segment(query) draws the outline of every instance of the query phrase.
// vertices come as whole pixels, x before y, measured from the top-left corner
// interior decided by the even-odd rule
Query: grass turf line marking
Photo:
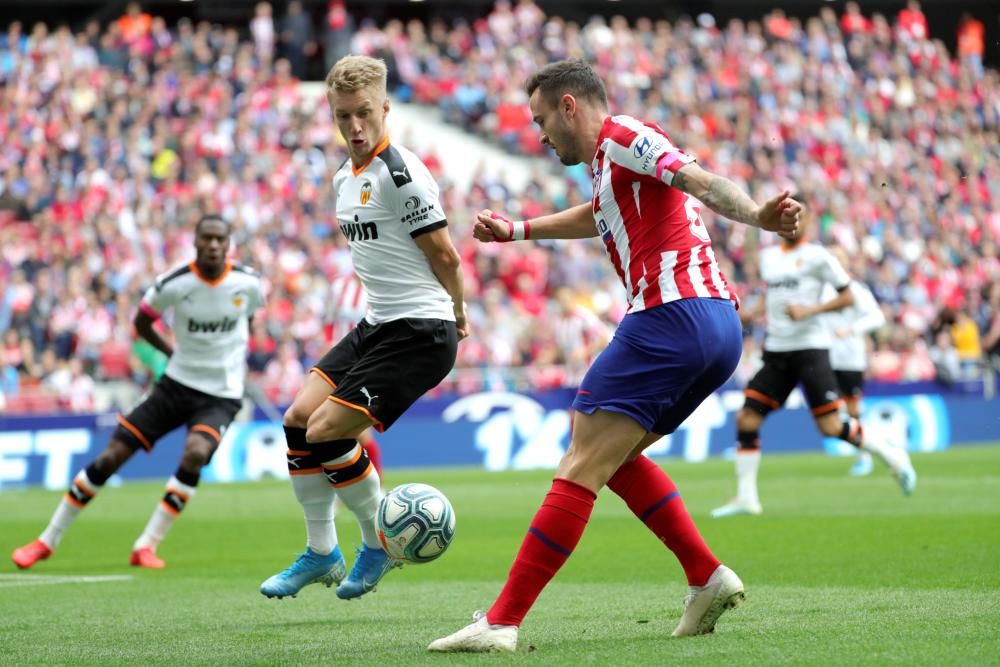
[[[93,575],[85,576],[22,574],[0,574],[0,588],[44,585],[86,583],[108,583],[122,581],[128,581],[132,579],[132,575]]]

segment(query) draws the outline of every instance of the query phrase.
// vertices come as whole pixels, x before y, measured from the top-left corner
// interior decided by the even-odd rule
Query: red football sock
[[[622,465],[606,485],[624,500],[630,509],[676,556],[682,565],[690,585],[703,586],[720,563],[706,545],[685,507],[675,484],[665,472],[647,457],[641,455],[632,461]]]
[[[367,442],[362,445],[372,464],[381,479],[382,477],[382,457],[380,447],[377,441],[374,437],[370,437]]]
[[[543,589],[569,557],[581,537],[592,512],[596,494],[587,488],[569,480],[556,478],[536,515],[522,544],[500,595],[487,613],[488,623],[519,626]]]

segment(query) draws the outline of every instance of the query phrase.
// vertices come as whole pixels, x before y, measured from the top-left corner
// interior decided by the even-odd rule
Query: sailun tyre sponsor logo
[[[404,205],[406,209],[411,211],[415,210],[419,207],[421,202],[418,196],[411,196],[406,200]]]
[[[426,206],[412,209],[411,212],[403,216],[401,222],[405,224],[414,225],[428,220],[431,214],[436,208],[434,204],[429,204]],[[410,202],[407,199],[407,204]]]

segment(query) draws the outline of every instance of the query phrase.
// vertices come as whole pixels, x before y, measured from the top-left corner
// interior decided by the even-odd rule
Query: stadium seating
[[[605,76],[613,109],[661,123],[676,143],[761,196],[793,185],[812,211],[817,234],[850,250],[854,274],[871,284],[891,323],[876,335],[882,368],[897,379],[928,379],[932,349],[958,334],[964,344],[962,371],[974,376],[984,364],[970,355],[972,332],[941,322],[940,312],[961,312],[975,324],[985,358],[998,353],[1000,291],[983,289],[1000,281],[996,241],[1000,236],[1000,74],[950,54],[935,34],[915,36],[886,16],[843,19],[826,6],[806,22],[776,14],[720,26],[708,14],[674,23],[595,18],[583,26],[545,15],[532,3],[519,3],[513,20],[505,8],[447,33],[416,24],[368,25],[355,33],[352,51],[385,57],[395,65],[398,98],[438,105],[451,121],[514,153],[541,154],[520,86],[532,68],[568,54],[583,55]],[[329,171],[345,158],[324,104],[309,107],[285,60],[261,65],[251,41],[226,39],[222,26],[170,26],[127,44],[116,29],[78,40],[66,27],[21,31],[16,22],[0,40],[0,113],[11,121],[0,128],[0,334],[13,329],[13,345],[33,359],[12,365],[24,380],[66,369],[68,355],[79,354],[95,378],[132,378],[124,343],[133,335],[120,303],[135,305],[152,276],[189,256],[192,222],[202,210],[219,211],[235,224],[235,258],[262,269],[271,294],[262,319],[271,342],[292,340],[306,368],[327,344],[309,327],[290,324],[323,315],[326,281],[350,268],[346,247],[335,226]],[[522,192],[512,192],[501,175],[481,166],[468,189],[452,184],[448,156],[427,152],[467,273],[476,339],[463,343],[453,388],[555,384],[575,378],[565,362],[544,312],[555,313],[553,290],[568,284],[580,303],[613,325],[622,315],[622,294],[598,244],[480,247],[471,240],[470,222],[476,209],[490,206],[517,216],[534,216],[585,200],[590,195],[587,171],[546,164]],[[709,222],[727,274],[744,298],[754,299],[762,288],[755,264],[757,240],[742,227],[720,219]],[[80,322],[110,320],[110,347],[81,345]],[[5,411],[37,410],[36,397],[10,393]],[[747,365],[759,354],[760,325],[748,328]],[[39,361],[48,346],[58,351],[56,366],[44,370]],[[37,276],[48,273],[51,293],[36,294]]]

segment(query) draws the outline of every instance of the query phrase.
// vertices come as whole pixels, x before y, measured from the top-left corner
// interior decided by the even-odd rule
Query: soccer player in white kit
[[[860,419],[864,377],[867,366],[867,355],[865,336],[883,326],[886,322],[885,317],[870,289],[862,282],[851,279],[850,286],[854,301],[852,305],[840,310],[826,313],[822,316],[832,335],[830,353],[830,359],[847,414],[851,417]],[[856,462],[851,469],[851,476],[864,476],[871,473],[873,466],[871,454],[863,449],[858,449]],[[847,252],[838,245],[829,250],[846,270],[849,266]],[[834,297],[832,288],[828,287],[824,290],[823,301]]]
[[[916,486],[916,475],[906,452],[893,447],[864,432],[857,417],[841,418],[840,409],[843,403],[837,381],[830,363],[831,331],[822,316],[851,306],[854,302],[850,276],[829,251],[819,244],[807,242],[801,228],[796,238],[782,238],[779,244],[765,248],[760,255],[761,276],[767,287],[765,302],[767,324],[762,367],[747,384],[745,404],[736,417],[738,444],[736,454],[737,496],[728,503],[712,511],[713,518],[744,514],[760,514],[762,510],[757,487],[757,477],[761,457],[759,431],[766,416],[783,405],[796,385],[801,383],[816,423],[823,435],[843,439],[861,450],[869,451],[884,461],[906,495],[910,495]],[[824,302],[821,297],[829,287],[837,296]]]
[[[454,366],[458,341],[468,335],[460,258],[451,241],[435,183],[425,165],[409,150],[390,143],[385,122],[390,107],[386,89],[387,70],[383,61],[363,56],[344,56],[327,75],[327,96],[335,121],[348,146],[349,157],[333,176],[337,217],[341,233],[347,238],[355,269],[368,296],[368,310],[364,319],[317,363],[284,416],[291,484],[305,516],[308,547],[291,566],[264,581],[259,590],[267,597],[295,596],[307,583],[338,584],[336,596],[349,600],[371,591],[387,572],[400,564],[382,550],[374,524],[381,493],[379,476],[357,438],[370,426],[381,432],[390,427],[417,399],[440,382]],[[363,543],[350,573],[345,577],[346,565],[337,541],[333,518],[334,498],[338,498],[355,514],[361,529]]]
[[[252,269],[226,261],[230,240],[229,225],[221,218],[210,215],[199,220],[195,232],[196,260],[159,276],[143,297],[134,322],[137,333],[170,358],[165,372],[145,399],[126,416],[118,416],[119,424],[105,450],[94,461],[79,472],[39,538],[13,551],[12,560],[22,570],[51,555],[66,531],[112,475],[140,449],[151,451],[159,437],[185,424],[188,431],[178,468],[167,484],[164,496],[135,544],[129,561],[134,567],[161,568],[166,564],[154,551],[195,492],[202,468],[209,462],[230,423],[241,408],[246,370],[246,352],[251,319],[263,302],[260,278]],[[169,344],[152,325],[167,309],[172,309],[175,344]]]

